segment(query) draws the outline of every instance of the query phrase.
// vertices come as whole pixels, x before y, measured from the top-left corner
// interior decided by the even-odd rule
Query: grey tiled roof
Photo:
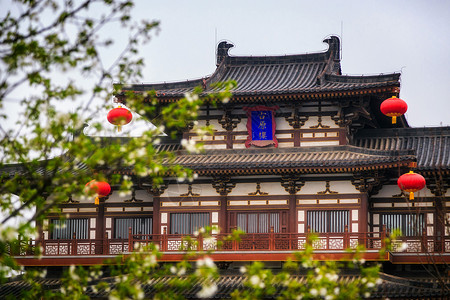
[[[365,149],[352,146],[327,146],[325,147],[285,148],[277,149],[273,148],[261,149],[212,150],[211,149],[201,154],[189,154],[182,152],[176,157],[174,163],[196,170],[228,170],[243,171],[263,169],[321,169],[326,168],[327,172],[332,172],[332,169],[355,168],[364,168],[376,165],[381,165],[403,163],[415,160],[413,153],[409,151],[385,151]]]
[[[414,150],[417,157],[418,169],[425,170],[450,169],[450,127],[437,127],[435,128],[417,128],[385,129],[363,130],[359,131],[355,138],[355,145],[361,147],[379,150]]]
[[[391,298],[412,299],[445,299],[450,295],[448,283],[444,284],[446,288],[441,288],[436,280],[429,279],[425,280],[403,278],[381,273],[379,278],[383,281],[373,289],[371,295],[368,299],[383,299],[387,297]],[[197,294],[202,288],[200,282],[195,282],[193,286],[189,288],[185,286],[181,287],[171,287],[172,276],[163,276],[156,279],[152,279],[141,285],[146,297],[151,298],[159,291],[155,288],[158,286],[168,289],[177,294],[182,296],[187,299],[198,299]],[[213,280],[217,287],[217,291],[213,298],[216,299],[227,299],[231,298],[231,293],[235,290],[245,290],[244,282],[246,277],[242,275],[222,275]],[[14,297],[19,298],[23,291],[31,290],[31,285],[22,280],[7,283],[0,286],[0,297]],[[61,285],[61,279],[37,279],[36,282],[46,290],[58,290]],[[103,288],[95,292],[92,287],[88,287],[84,294],[92,299],[100,298],[104,299],[108,297],[108,294]],[[343,283],[350,283],[361,278],[357,275],[346,275],[339,275],[338,282]],[[274,284],[275,292],[272,296],[267,296],[266,299],[276,299],[286,288],[280,284]],[[302,275],[291,275],[290,279],[306,284],[307,282],[306,276]],[[107,284],[114,290],[116,281],[114,277],[100,279]],[[95,281],[93,285],[98,284]]]
[[[388,86],[399,86],[400,74],[396,73],[376,76],[347,76],[341,74],[340,57],[340,40],[333,36],[323,41],[329,44],[328,50],[323,52],[295,55],[273,56],[228,56],[228,49],[234,45],[225,43],[219,44],[218,53],[222,50],[222,54],[218,56],[218,66],[214,73],[201,79],[178,82],[157,84],[139,84],[128,86],[123,90],[144,91],[155,90],[158,96],[165,97],[181,97],[185,92],[192,91],[194,87],[204,85],[206,92],[212,91],[207,87],[216,82],[221,82],[234,79],[238,85],[233,91],[233,95],[238,96],[283,94],[332,92],[349,91]]]

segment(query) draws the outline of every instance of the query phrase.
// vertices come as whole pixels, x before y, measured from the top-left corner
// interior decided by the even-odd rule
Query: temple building
[[[104,259],[120,253],[127,253],[136,241],[148,240],[158,244],[163,252],[162,261],[179,261],[182,257],[181,236],[193,234],[204,226],[218,226],[217,240],[237,227],[247,233],[240,242],[227,243],[219,250],[214,241],[202,242],[199,250],[218,250],[210,255],[228,269],[252,261],[265,261],[276,266],[304,247],[308,233],[318,233],[314,256],[318,260],[337,260],[346,257],[346,249],[362,244],[368,249],[362,256],[368,261],[381,261],[387,271],[415,270],[416,265],[434,264],[443,269],[450,261],[450,214],[446,209],[450,204],[450,127],[411,128],[404,116],[399,116],[396,124],[379,110],[384,99],[400,96],[400,73],[371,76],[350,76],[341,74],[340,38],[332,35],[323,41],[329,46],[325,52],[277,56],[235,56],[228,54],[232,44],[222,41],[217,48],[216,69],[212,75],[196,80],[156,84],[138,84],[127,86],[125,90],[142,93],[154,90],[160,106],[177,101],[200,85],[206,94],[215,92],[213,83],[231,80],[238,82],[229,101],[213,106],[206,103],[200,110],[198,126],[211,125],[214,133],[201,139],[195,134],[195,124],[189,124],[179,135],[179,139],[162,143],[159,148],[176,153],[175,163],[191,169],[197,174],[195,180],[180,182],[176,178],[166,177],[163,185],[155,186],[125,169],[114,172],[132,177],[135,183],[132,196],[121,196],[116,189],[97,206],[90,200],[61,204],[61,212],[68,215],[65,227],[49,230],[47,225],[60,223],[58,214],[50,215],[41,232],[40,242],[44,250],[43,257],[39,260],[32,256],[20,255],[16,259],[25,266],[67,266],[74,263],[82,265],[101,263]],[[411,170],[425,177],[427,186],[416,193],[412,201],[397,185],[398,178]],[[379,252],[385,236],[399,228],[403,235],[398,247],[380,257]],[[205,151],[196,154],[188,153],[181,145],[181,139],[203,142]],[[126,104],[125,92],[115,96],[117,101]]]

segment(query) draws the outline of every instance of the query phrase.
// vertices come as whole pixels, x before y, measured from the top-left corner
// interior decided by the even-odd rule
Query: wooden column
[[[301,135],[300,130],[301,129],[298,128],[294,129],[293,137],[294,139],[294,147],[300,147],[301,143],[300,144],[300,139]]]
[[[226,136],[226,149],[233,149],[233,138],[232,131],[229,131],[228,129]]]
[[[361,232],[367,232],[368,230],[368,194],[364,192],[361,196],[361,202],[359,211],[358,216],[358,231]]]
[[[297,208],[296,202],[297,204],[297,199],[296,194],[290,194],[289,197],[289,233],[297,233],[297,219],[298,219],[297,215],[297,211],[296,206]]]
[[[101,199],[101,200],[98,206],[97,205],[98,210],[96,222],[96,239],[102,239],[103,241],[105,230],[105,219],[104,215],[105,211],[105,204],[104,199]]]
[[[339,132],[339,145],[346,145],[348,144],[347,137],[347,130],[345,129],[339,129],[338,134]]]
[[[227,204],[228,199],[227,195],[221,195],[220,198],[220,203],[219,222],[219,228],[221,232],[228,232],[228,224],[227,215],[228,217]]]
[[[162,232],[160,232],[161,225],[160,218],[160,197],[158,196],[154,196],[153,199],[153,234],[162,234]]]
[[[289,233],[297,233],[297,198],[296,193],[305,185],[305,181],[300,180],[300,176],[296,174],[288,174],[290,175],[285,175],[281,177],[281,185],[284,187],[285,191],[289,193],[288,203],[289,207]]]

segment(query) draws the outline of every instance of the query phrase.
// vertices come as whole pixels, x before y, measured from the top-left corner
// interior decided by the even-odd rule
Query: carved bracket
[[[321,128],[326,129],[331,127],[327,125],[323,125],[322,122],[322,117],[320,114],[318,117],[318,124],[313,126],[310,126],[311,129],[316,129]]]
[[[283,188],[284,186],[285,191],[289,193],[290,194],[296,194],[305,185],[305,181],[300,180],[300,176],[299,175],[295,175],[291,174],[293,175],[286,175],[281,177],[281,184]]]
[[[221,195],[228,195],[236,185],[236,183],[231,182],[231,180],[229,176],[225,176],[221,177],[218,177],[213,179],[213,188],[215,188],[217,193],[218,193]]]
[[[157,197],[161,196],[168,187],[168,185],[164,183],[165,184],[157,185],[153,185],[149,188],[147,188],[147,192],[153,195],[153,196],[157,196]]]
[[[377,171],[373,171],[371,172],[365,172],[355,173],[351,181],[352,185],[354,185],[356,189],[362,193],[371,193],[372,195],[377,194],[382,187],[382,182],[386,180],[383,174]]]
[[[266,192],[261,192],[261,187],[260,182],[257,182],[256,185],[256,191],[251,193],[248,193],[248,195],[260,195],[262,196],[270,194]]]
[[[322,195],[324,195],[328,193],[331,194],[337,194],[339,193],[335,191],[331,191],[330,188],[330,181],[326,181],[325,189],[326,190],[317,192],[317,194]]]
[[[293,110],[291,115],[287,117],[285,117],[285,119],[289,124],[291,126],[295,129],[300,129],[305,123],[308,119],[308,116],[300,116],[298,111],[298,107],[295,107]]]
[[[135,192],[135,188],[132,189],[131,199],[123,201],[126,202],[142,202],[144,201],[140,199],[136,199],[135,194],[136,194]]]
[[[188,184],[188,192],[184,194],[180,194],[181,197],[187,197],[191,196],[192,197],[196,197],[200,196],[200,194],[194,193],[193,192],[192,188],[192,184]]]
[[[450,178],[447,176],[438,175],[435,177],[427,178],[426,183],[427,181],[427,186],[434,195],[438,197],[443,196],[445,195],[449,187],[450,183]]]
[[[77,204],[81,202],[79,201],[73,200],[71,193],[68,198],[67,203]]]
[[[240,117],[234,118],[233,117],[231,114],[231,110],[230,109],[226,109],[224,112],[224,113],[220,119],[219,118],[218,123],[222,125],[222,128],[228,131],[231,131],[236,128],[239,123],[240,123],[241,119]]]

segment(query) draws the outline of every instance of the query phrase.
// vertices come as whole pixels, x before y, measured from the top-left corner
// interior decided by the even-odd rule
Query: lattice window
[[[170,234],[191,234],[198,230],[200,227],[210,226],[210,218],[209,213],[170,213]]]
[[[339,233],[345,231],[345,226],[349,225],[349,210],[319,210],[315,211],[307,211],[307,225],[311,232],[322,233]]]
[[[418,236],[422,235],[422,232],[425,227],[425,219],[424,214],[381,214],[380,217],[381,225],[385,225],[387,230],[390,232],[397,229],[400,230],[403,236]]]
[[[82,219],[71,219],[61,220],[55,219],[51,220],[52,226],[51,239],[72,239],[74,232],[76,239],[87,239],[89,230],[88,225],[88,221],[87,217]]]
[[[237,213],[237,227],[247,233],[269,233],[272,226],[275,233],[280,232],[280,213]]]
[[[133,218],[114,218],[114,238],[123,239],[128,239],[129,230],[130,226],[132,230],[132,234],[152,234],[152,217],[137,217]]]

